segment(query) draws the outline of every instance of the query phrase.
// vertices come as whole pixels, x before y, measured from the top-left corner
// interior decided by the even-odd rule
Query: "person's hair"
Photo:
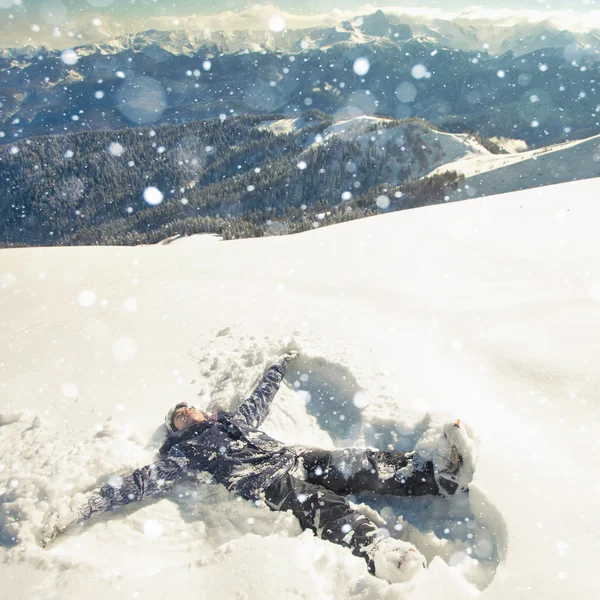
[[[170,409],[167,414],[165,418],[165,425],[167,429],[170,434],[177,432],[179,430],[175,427],[174,420],[175,416],[178,409],[185,407],[192,407],[186,402],[180,402]]]

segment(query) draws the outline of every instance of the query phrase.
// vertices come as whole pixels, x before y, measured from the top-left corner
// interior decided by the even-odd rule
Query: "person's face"
[[[179,431],[200,422],[205,421],[205,417],[203,413],[195,408],[191,407],[183,407],[176,410],[173,420],[174,428]]]

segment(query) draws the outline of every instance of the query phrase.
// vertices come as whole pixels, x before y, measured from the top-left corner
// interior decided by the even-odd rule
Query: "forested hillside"
[[[135,244],[156,242],[172,235],[213,232],[228,238],[290,233],[355,218],[443,201],[445,188],[457,185],[459,178],[454,172],[418,182],[411,180],[430,171],[433,155],[439,156],[439,148],[424,145],[421,134],[427,126],[423,121],[391,121],[374,125],[370,141],[333,137],[322,143],[314,143],[331,123],[331,119],[315,111],[304,115],[304,128],[281,136],[257,126],[267,119],[278,119],[277,115],[217,119],[185,124],[40,137],[0,148],[0,163],[3,174],[0,193],[4,201],[0,206],[1,245]],[[391,139],[379,140],[386,128],[404,124],[402,145]]]

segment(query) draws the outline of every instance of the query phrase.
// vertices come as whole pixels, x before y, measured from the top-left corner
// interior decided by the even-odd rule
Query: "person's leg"
[[[434,475],[434,467],[432,462],[423,460],[413,452],[405,453],[392,453],[367,449],[350,448],[331,451],[313,449],[300,453],[307,476],[307,482],[323,486],[339,494],[370,492],[403,496],[438,495],[440,491]]]
[[[309,529],[321,538],[348,548],[356,555],[364,559],[371,573],[392,582],[407,581],[427,565],[423,555],[411,544],[391,538],[384,538],[378,530],[377,526],[365,516],[352,509],[347,500],[332,491],[321,486],[315,485],[287,474],[267,488],[264,493],[265,502],[271,510],[284,511],[290,510],[299,521],[302,529]]]
[[[477,456],[477,442],[461,419],[428,430],[417,444],[413,453],[392,453],[366,449],[351,448],[330,451],[306,448],[297,453],[307,473],[307,481],[324,486],[339,494],[356,493],[365,491],[402,496],[434,495],[447,496],[459,491],[466,491],[473,477]]]
[[[346,499],[327,489],[296,478],[287,474],[266,489],[264,494],[267,505],[273,510],[285,511],[290,510],[299,521],[302,529],[310,529],[321,538],[350,548],[355,555],[366,558],[363,548],[370,544],[378,528],[365,516],[353,510]],[[372,571],[372,563],[368,566]]]

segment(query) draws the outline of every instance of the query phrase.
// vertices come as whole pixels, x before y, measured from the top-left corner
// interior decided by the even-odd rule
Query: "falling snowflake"
[[[133,312],[137,311],[138,307],[137,299],[133,298],[128,298],[124,300],[123,305],[123,309],[127,312]]]
[[[276,32],[280,32],[284,30],[286,26],[285,20],[279,15],[272,15],[268,21],[268,26],[271,31]]]
[[[163,527],[157,520],[149,519],[143,522],[143,530],[145,535],[150,538],[155,539],[160,537],[163,533]]]
[[[388,196],[384,195],[381,195],[377,197],[376,202],[377,206],[382,209],[384,209],[388,208],[390,204],[390,200]]]
[[[96,294],[91,290],[82,290],[78,295],[78,303],[83,307],[90,307],[94,305],[96,301]]]
[[[355,60],[353,65],[353,69],[356,74],[360,76],[363,76],[367,74],[370,68],[370,61],[366,58],[362,57]]]
[[[119,488],[122,487],[123,483],[123,478],[117,474],[112,474],[108,479],[108,483],[111,487],[115,488]]]
[[[153,186],[150,186],[144,189],[143,194],[144,201],[148,204],[154,206],[161,204],[164,198],[163,193],[157,188]]]
[[[421,64],[415,64],[411,70],[411,74],[413,78],[418,79],[427,78],[431,76],[427,69],[425,65]]]
[[[63,63],[67,65],[74,65],[78,62],[79,58],[76,52],[72,49],[64,49],[61,54],[60,57]]]
[[[415,86],[410,82],[403,82],[398,85],[395,91],[396,97],[403,103],[408,103],[412,102],[415,98],[417,94],[417,90]]]
[[[122,145],[120,143],[116,142],[111,142],[109,145],[108,150],[111,155],[116,157],[120,157],[124,153],[124,149]]]
[[[363,391],[359,391],[354,394],[353,401],[354,405],[361,410],[365,408],[369,405],[370,401],[367,395]]]
[[[73,399],[77,397],[79,392],[78,388],[76,384],[72,382],[64,382],[61,386],[60,390],[63,397],[69,399]]]

